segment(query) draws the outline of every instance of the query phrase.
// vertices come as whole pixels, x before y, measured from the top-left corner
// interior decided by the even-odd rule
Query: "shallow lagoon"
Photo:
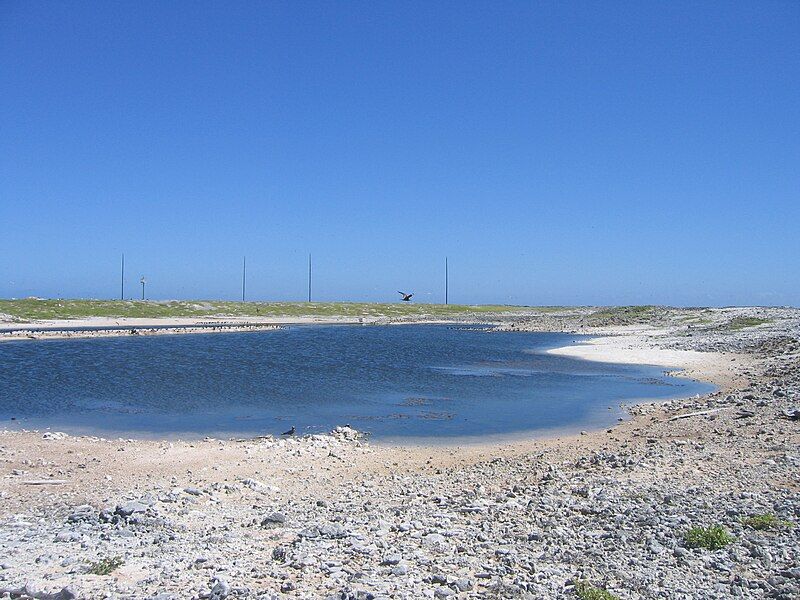
[[[522,432],[605,427],[618,421],[620,403],[688,396],[713,390],[710,384],[667,375],[663,367],[590,362],[543,353],[546,349],[580,342],[581,336],[550,333],[488,332],[483,328],[440,325],[406,325],[398,326],[296,326],[274,331],[0,343],[0,426],[44,428],[109,436],[160,437],[247,436],[279,433],[295,424],[299,434],[324,431],[346,423],[379,439],[509,435]]]

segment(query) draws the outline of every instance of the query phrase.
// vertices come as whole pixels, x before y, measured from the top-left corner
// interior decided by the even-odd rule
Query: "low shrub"
[[[779,519],[774,514],[768,513],[764,513],[746,517],[741,519],[741,523],[745,526],[757,530],[765,530],[783,528],[788,528],[794,526],[791,522]]]
[[[121,566],[124,562],[121,557],[114,557],[112,558],[105,558],[91,564],[90,565],[87,573],[95,575],[107,575],[111,573]]]
[[[575,586],[575,593],[580,600],[619,600],[618,596],[616,596],[604,589],[593,586],[587,582],[578,582]]]
[[[734,539],[724,527],[720,525],[714,525],[710,527],[695,527],[691,529],[685,534],[684,541],[686,546],[690,548],[703,548],[711,550],[717,550],[722,548],[731,543]]]

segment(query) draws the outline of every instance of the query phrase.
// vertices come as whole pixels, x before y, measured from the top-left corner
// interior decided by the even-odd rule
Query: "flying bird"
[[[291,429],[280,435],[285,436],[291,436],[295,435],[296,430],[295,426],[292,426]]]
[[[410,301],[413,295],[413,293],[406,294],[405,292],[399,291],[398,292],[402,296],[402,301],[406,302]]]

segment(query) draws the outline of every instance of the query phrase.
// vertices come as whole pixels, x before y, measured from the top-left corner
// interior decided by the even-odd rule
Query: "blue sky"
[[[247,255],[250,299],[289,300],[305,298],[307,253],[315,255],[315,300],[396,301],[398,288],[416,292],[419,301],[443,301],[444,255],[450,256],[451,302],[542,304],[800,304],[800,5],[796,2],[277,2],[263,3],[97,2],[2,2],[0,16],[0,297],[49,296],[111,298],[119,294],[119,255],[125,251],[130,295],[144,273],[152,298],[238,298],[242,255]]]

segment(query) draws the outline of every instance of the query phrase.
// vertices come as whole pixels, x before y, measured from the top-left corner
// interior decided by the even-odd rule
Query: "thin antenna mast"
[[[313,254],[309,253],[308,272],[308,302],[310,303],[312,300],[312,255]]]
[[[242,300],[243,304],[245,302],[246,282],[246,255],[243,259],[242,283]]]
[[[447,306],[448,302],[449,282],[448,257],[446,257],[445,262],[445,303]]]

